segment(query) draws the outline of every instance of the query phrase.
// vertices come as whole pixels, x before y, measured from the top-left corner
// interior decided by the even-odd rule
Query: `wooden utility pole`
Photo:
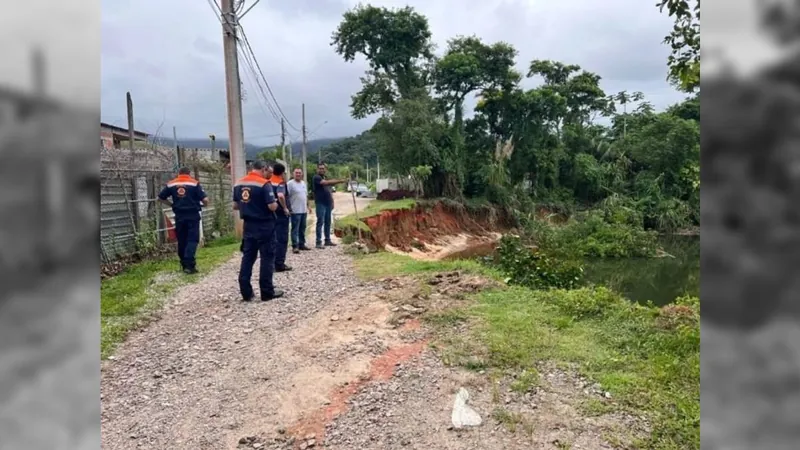
[[[36,95],[43,98],[47,95],[46,88],[46,65],[44,55],[42,49],[37,47],[33,50],[32,59],[32,73],[34,84],[34,90]]]
[[[307,129],[306,127],[305,112],[305,105],[303,102],[302,107],[302,163],[304,175],[307,177],[308,176],[307,165],[307,137],[306,133]]]
[[[285,140],[285,126],[284,119],[282,116],[281,121],[281,152],[283,161],[287,161],[288,162],[286,153]]]
[[[243,124],[241,104],[241,83],[238,64],[237,43],[237,28],[238,22],[234,6],[234,0],[221,0],[223,41],[227,103],[231,180],[232,184],[245,175],[246,163],[244,148]],[[242,237],[242,222],[237,211],[232,211],[234,226],[237,237]]]
[[[127,110],[128,127],[129,141],[129,149],[132,155],[133,154],[134,146],[134,124],[133,107],[132,98],[130,92],[126,92]]]
[[[176,153],[176,163],[179,167],[181,163],[180,160],[180,151],[178,145],[177,137],[176,128],[177,127],[173,126],[173,142]]]
[[[209,137],[211,141],[212,150],[212,154],[211,156],[213,161],[217,161],[219,159],[218,156],[216,149],[216,137],[214,134],[210,134]]]

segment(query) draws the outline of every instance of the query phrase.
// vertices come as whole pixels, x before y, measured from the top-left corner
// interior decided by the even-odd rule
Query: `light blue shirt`
[[[289,207],[292,214],[307,214],[308,192],[305,181],[301,181],[299,182],[292,179],[286,183],[290,205],[289,203]]]

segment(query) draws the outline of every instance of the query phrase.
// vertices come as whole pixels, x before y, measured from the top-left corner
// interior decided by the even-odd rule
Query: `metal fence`
[[[152,153],[137,156],[128,154],[123,158],[101,158],[100,247],[102,262],[107,263],[129,255],[148,253],[174,243],[174,225],[170,208],[159,202],[157,196],[167,181],[175,176],[175,168],[169,157],[163,159]],[[200,163],[191,164],[195,177],[200,181],[210,200],[210,205],[202,210],[202,228],[204,240],[225,234],[233,230],[229,206],[231,199],[231,186],[230,175],[220,163]],[[115,156],[124,155],[124,151]]]

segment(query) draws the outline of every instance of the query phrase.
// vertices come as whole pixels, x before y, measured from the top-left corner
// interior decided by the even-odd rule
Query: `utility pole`
[[[227,103],[231,180],[232,184],[245,175],[245,161],[242,111],[241,106],[241,83],[238,64],[237,41],[237,30],[238,22],[234,6],[234,0],[221,0],[223,41]],[[232,211],[233,220],[237,237],[242,237],[242,222],[237,211]]]
[[[47,95],[46,88],[46,67],[44,54],[41,48],[38,47],[33,50],[32,59],[32,76],[34,83],[34,91],[36,95],[43,98]]]
[[[286,154],[285,139],[285,126],[284,119],[282,116],[281,121],[281,147],[282,157],[283,161],[288,162]]]
[[[308,176],[307,165],[307,142],[305,112],[305,105],[303,102],[302,107],[302,159],[303,171],[306,177]]]
[[[132,98],[130,92],[127,92],[126,95],[127,107],[127,111],[129,142],[129,149],[132,155],[134,151],[134,126],[133,105]]]
[[[218,156],[216,149],[216,137],[214,134],[210,134],[209,137],[211,141],[212,151],[212,159],[213,161],[217,161],[219,159]]]
[[[180,157],[178,143],[177,139],[176,126],[173,126],[173,143],[176,153],[176,165],[180,167]]]

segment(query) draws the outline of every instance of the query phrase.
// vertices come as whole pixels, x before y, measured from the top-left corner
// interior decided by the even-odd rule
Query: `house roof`
[[[113,132],[128,134],[129,130],[128,129],[103,122],[100,122],[101,128],[105,128],[109,129]],[[143,137],[147,137],[150,135],[145,132],[134,130],[134,134]]]

